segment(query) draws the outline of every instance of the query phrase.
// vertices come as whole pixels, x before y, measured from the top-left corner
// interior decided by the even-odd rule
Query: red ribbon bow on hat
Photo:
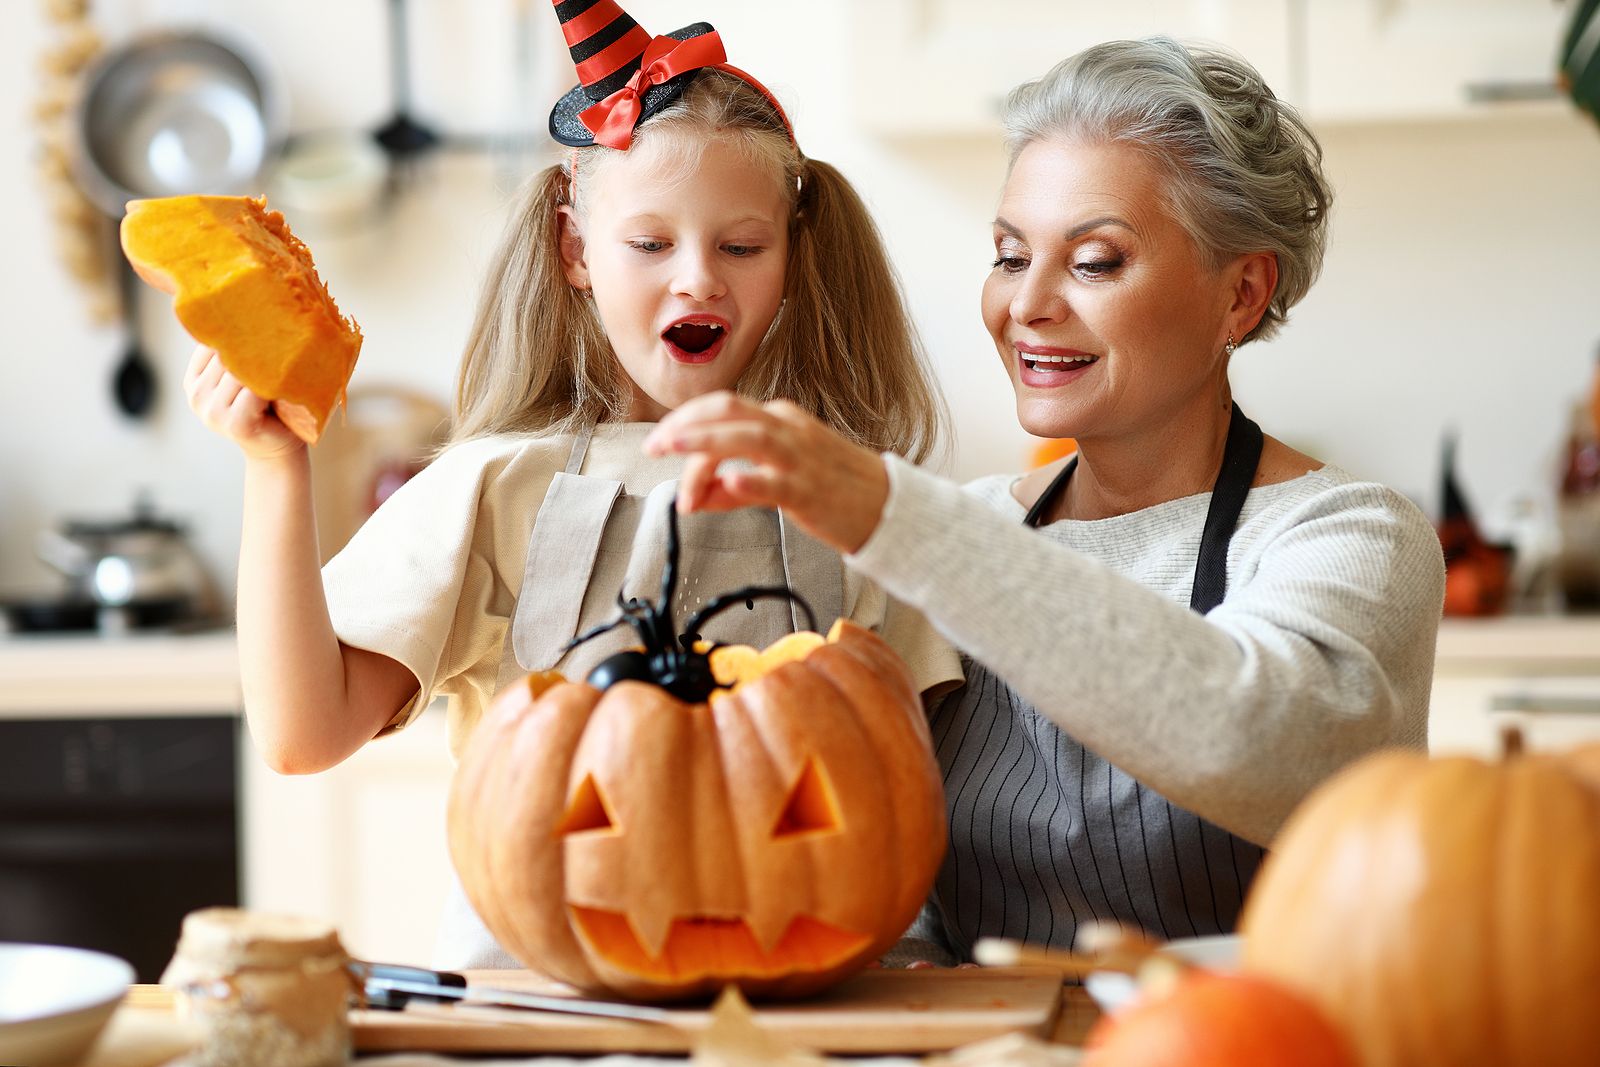
[[[640,68],[623,87],[581,112],[579,118],[592,133],[597,144],[621,150],[628,148],[642,109],[642,95],[647,88],[661,84],[680,74],[726,62],[726,53],[718,32],[714,31],[686,40],[663,36],[654,37],[642,54]]]

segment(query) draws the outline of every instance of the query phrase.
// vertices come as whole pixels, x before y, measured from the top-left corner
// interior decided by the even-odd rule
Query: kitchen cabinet
[[[446,805],[453,766],[448,756],[443,701],[419,715],[407,729],[370,743],[335,768],[315,775],[285,777],[270,770],[253,751],[241,754],[244,855],[242,889],[243,903],[252,908],[316,917],[335,924],[347,949],[363,958],[415,964],[428,964],[451,876],[446,834]]]
[[[1333,122],[1470,117],[1532,107],[1554,112],[1564,109],[1554,91],[1558,46],[1573,5],[1545,0],[1297,0],[1303,12],[1303,62],[1297,64],[1298,101],[1315,122]]]
[[[1462,752],[1490,757],[1500,752],[1500,732],[1509,725],[1519,727],[1529,748],[1557,749],[1600,739],[1600,616],[1596,617],[1522,617],[1482,620],[1446,620],[1441,627],[1431,703],[1429,745],[1434,752]]]
[[[1073,52],[1102,41],[1155,34],[1222,43],[1247,57],[1279,95],[1296,105],[1314,124],[1417,120],[1566,111],[1554,90],[1557,47],[1572,11],[1572,0],[1159,0],[1138,4],[1094,4],[1078,0],[1010,0],[988,5],[951,0],[875,0],[858,6],[851,63],[864,125],[885,136],[994,135],[1005,92],[1026,78],[1036,77]]]
[[[1288,83],[1289,9],[1285,0],[1158,0],[1136,4],[1089,3],[1084,0],[1007,0],[998,4],[975,4],[962,0],[874,0],[854,5],[850,68],[855,76],[862,123],[885,136],[995,133],[1005,92],[1026,78],[1036,77],[1073,52],[1102,41],[1161,33],[1221,42],[1249,57],[1272,86]]]

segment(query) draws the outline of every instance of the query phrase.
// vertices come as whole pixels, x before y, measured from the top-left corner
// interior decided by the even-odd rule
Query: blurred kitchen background
[[[1276,340],[1240,351],[1233,376],[1242,405],[1273,435],[1414,498],[1435,519],[1446,515],[1442,456],[1454,440],[1454,501],[1468,505],[1484,540],[1517,544],[1526,564],[1554,549],[1559,485],[1600,486],[1600,467],[1574,478],[1568,456],[1574,408],[1594,395],[1600,348],[1600,127],[1556,88],[1557,57],[1580,0],[1154,0],[1130,5],[1058,0],[626,0],[627,9],[657,34],[703,19],[722,31],[734,63],[758,74],[785,103],[805,152],[840,166],[866,197],[885,235],[955,417],[949,472],[960,479],[1030,465],[1040,444],[1016,428],[1010,390],[980,322],[977,297],[992,256],[988,227],[1004,168],[996,111],[1003,90],[1094,41],[1157,32],[1231,43],[1307,115],[1322,141],[1336,197],[1325,273]],[[239,538],[242,460],[187,411],[179,381],[191,349],[163,294],[137,286],[135,339],[149,373],[137,372],[109,255],[112,223],[85,206],[86,180],[61,166],[82,132],[77,93],[109,57],[154,33],[197,30],[236,45],[266,86],[270,141],[263,170],[237,191],[264,192],[309,244],[332,293],[367,335],[352,384],[352,411],[318,448],[319,508],[331,548],[410,467],[445,408],[486,261],[518,182],[553,159],[544,129],[550,105],[575,79],[547,0],[5,0],[0,69],[0,325],[0,601],[50,603],[68,589],[95,601],[88,632],[165,625],[105,607],[142,589],[179,596],[188,615],[227,619]],[[423,962],[444,877],[442,791],[449,769],[437,714],[329,774],[291,782],[270,777],[245,751],[232,767],[239,700],[231,633],[166,642],[0,641],[0,720],[0,871],[35,873],[0,881],[0,914],[32,916],[0,934],[103,946],[158,968],[186,906],[235,900],[336,918],[355,949]],[[1565,668],[1582,661],[1590,731],[1600,727],[1600,630],[1588,625],[1534,632],[1518,648]],[[84,897],[129,885],[128,866],[167,910],[138,948],[82,925],[95,917],[123,929],[127,897]],[[1471,693],[1435,703],[1474,712],[1449,739],[1488,747],[1490,705],[1505,695],[1474,675]],[[1477,670],[1507,647],[1498,637],[1441,642],[1441,685],[1455,663]],[[371,135],[420,128],[440,143],[397,158]],[[136,123],[110,115],[96,135],[138,141]],[[1488,604],[1558,611],[1561,599],[1538,595]],[[193,854],[155,873],[180,839]]]
[[[1553,91],[1558,45],[1574,4],[1539,0],[1181,0],[1112,6],[1050,0],[812,0],[800,5],[727,0],[633,0],[629,10],[657,33],[703,18],[721,29],[736,62],[759,73],[789,108],[805,151],[843,167],[876,211],[952,407],[957,434],[949,470],[960,478],[1025,466],[1034,443],[1014,425],[1009,390],[979,321],[976,298],[991,255],[987,226],[1004,166],[994,114],[1002,89],[1091,41],[1160,30],[1232,43],[1310,117],[1324,145],[1337,197],[1325,273],[1278,340],[1245,348],[1235,363],[1239,398],[1268,430],[1313,453],[1400,489],[1437,514],[1441,439],[1457,431],[1459,481],[1491,538],[1536,537],[1549,519],[1571,407],[1591,386],[1600,339],[1600,128]],[[544,126],[551,100],[573,77],[546,0],[276,1],[94,0],[87,21],[108,49],[149,31],[200,26],[252,46],[271,73],[287,134],[370,133],[395,116],[393,16],[406,20],[411,117],[448,140],[416,162],[393,197],[357,222],[320,216],[275,185],[274,159],[251,191],[265,191],[309,242],[331,291],[367,334],[354,386],[395,387],[445,404],[487,255],[516,182],[549,159]],[[181,520],[227,591],[237,553],[241,460],[187,412],[178,383],[191,346],[174,323],[165,294],[139,289],[140,338],[155,379],[154,407],[141,419],[119,414],[110,386],[127,344],[119,317],[95,319],[108,297],[75,280],[59,248],[36,108],[54,89],[47,58],[61,50],[70,28],[49,15],[72,0],[11,0],[0,46],[0,194],[13,208],[0,214],[0,291],[9,342],[0,372],[0,590],[48,588],[58,577],[35,557],[37,532],[69,518],[124,515],[142,493],[160,514]],[[345,187],[301,194],[338,198]],[[487,150],[459,151],[459,137]]]

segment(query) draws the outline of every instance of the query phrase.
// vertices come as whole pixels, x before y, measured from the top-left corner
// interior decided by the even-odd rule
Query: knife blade
[[[411,999],[470,1005],[524,1009],[655,1023],[670,1023],[671,1015],[663,1009],[639,1005],[534,994],[521,991],[467,985],[466,977],[458,973],[401,965],[353,961],[350,968],[362,986],[367,1007],[382,1010],[402,1010]]]

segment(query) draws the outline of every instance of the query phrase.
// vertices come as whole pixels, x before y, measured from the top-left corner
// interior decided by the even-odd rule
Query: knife
[[[534,994],[519,991],[468,986],[465,976],[458,973],[402,965],[352,961],[349,968],[362,987],[366,1008],[385,1010],[401,1010],[412,1000],[537,1010],[656,1023],[670,1023],[670,1013],[662,1009],[638,1005]]]

